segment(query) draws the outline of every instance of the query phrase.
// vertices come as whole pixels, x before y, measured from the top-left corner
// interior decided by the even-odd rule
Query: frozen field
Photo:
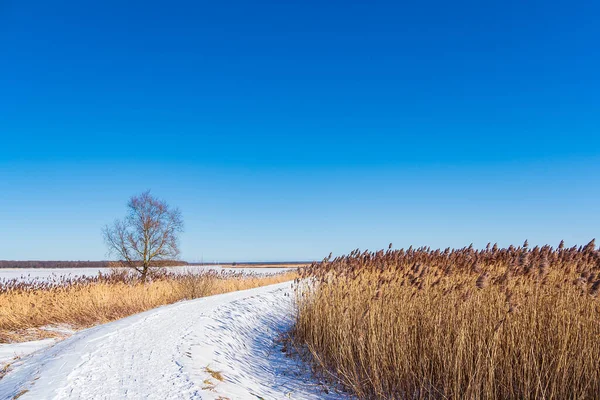
[[[80,276],[95,276],[100,272],[107,273],[111,270],[108,268],[60,268],[56,269],[48,268],[49,269],[41,268],[37,269],[23,268],[17,269],[0,269],[0,282],[3,280],[15,279],[16,278],[23,281],[29,281],[39,279],[50,279],[65,276],[73,277]],[[234,268],[222,267],[218,265],[206,265],[202,266],[191,266],[167,267],[168,270],[182,273],[189,272],[198,272],[210,270],[222,271],[245,272],[249,273],[266,274],[281,272],[290,270],[290,268]]]
[[[56,344],[52,341],[39,341],[26,344],[2,345],[0,354],[6,356],[21,355],[20,359],[13,362],[4,378],[0,379],[0,400],[9,399],[22,393],[21,399],[297,399],[341,399],[343,395],[324,387],[311,376],[310,368],[293,357],[288,357],[281,340],[293,323],[292,289],[290,282],[176,303],[82,331]]]

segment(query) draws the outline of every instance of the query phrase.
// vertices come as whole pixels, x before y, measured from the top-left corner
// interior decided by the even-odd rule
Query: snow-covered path
[[[55,345],[27,356],[13,364],[10,371],[0,382],[0,399],[9,399],[26,390],[19,399],[260,399],[338,399],[340,395],[325,393],[310,377],[308,367],[286,356],[278,339],[289,327],[292,321],[290,282],[265,287],[176,303],[82,331]]]

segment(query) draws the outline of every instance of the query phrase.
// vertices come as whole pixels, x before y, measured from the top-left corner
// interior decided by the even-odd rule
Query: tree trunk
[[[148,269],[148,265],[144,263],[142,271],[141,278],[142,283],[145,283],[146,281]]]

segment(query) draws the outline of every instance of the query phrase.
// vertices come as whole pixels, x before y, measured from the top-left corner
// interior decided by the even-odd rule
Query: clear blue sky
[[[520,243],[527,238],[533,244],[584,244],[600,233],[600,2],[537,1],[455,2],[300,1],[294,2],[180,1],[0,1],[0,259],[105,259],[100,227],[123,215],[128,197],[147,189],[182,209],[186,225],[181,243],[185,260],[272,260],[315,259],[360,249],[422,245],[434,247]]]

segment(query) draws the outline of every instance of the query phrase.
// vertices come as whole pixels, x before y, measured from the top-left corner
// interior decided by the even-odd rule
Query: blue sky
[[[600,234],[600,48],[599,2],[363,2],[181,2],[52,2],[3,0],[0,7],[0,259],[105,259],[100,227],[125,213],[126,199],[147,189],[182,209],[186,225],[181,241],[184,260],[306,260],[362,249],[424,245],[435,247],[520,243],[527,238],[533,244],[583,244]]]

